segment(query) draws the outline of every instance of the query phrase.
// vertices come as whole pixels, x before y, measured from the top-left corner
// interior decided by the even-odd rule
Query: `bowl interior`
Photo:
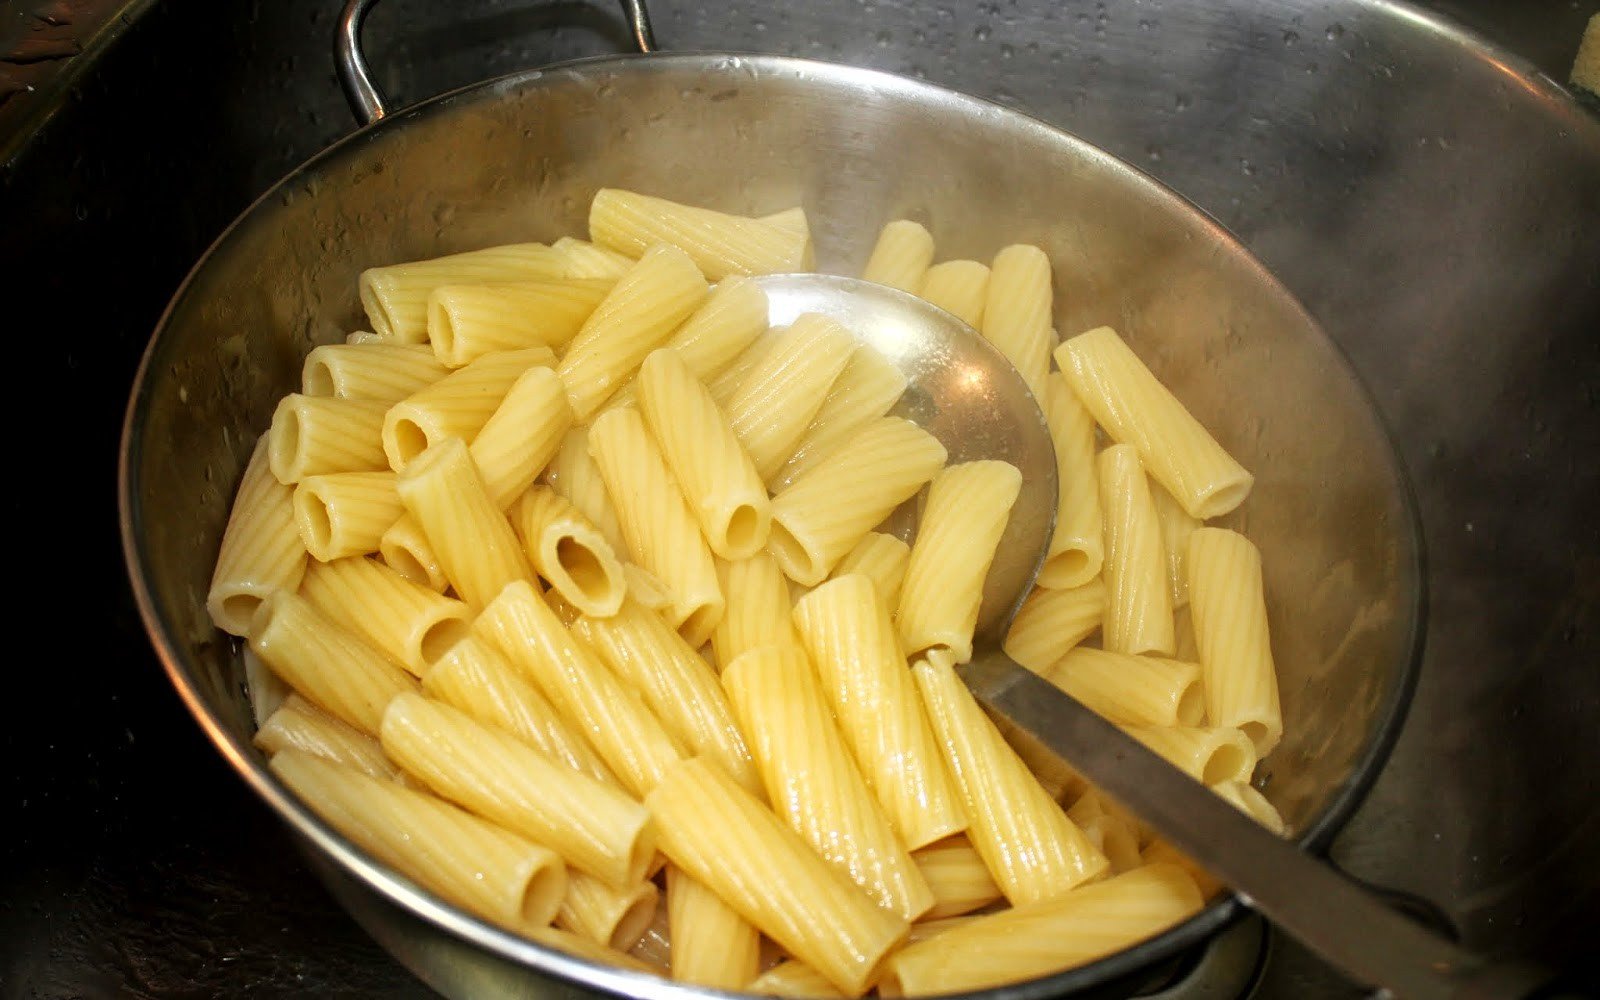
[[[585,234],[588,200],[599,186],[624,187],[727,210],[763,214],[802,203],[812,223],[819,270],[858,274],[884,221],[909,216],[935,233],[939,258],[988,258],[1009,242],[1037,243],[1054,261],[1059,334],[1112,324],[1258,481],[1243,510],[1230,517],[1262,550],[1285,722],[1285,740],[1263,766],[1267,795],[1301,836],[1321,841],[1350,812],[1394,736],[1415,669],[1421,600],[1419,544],[1405,480],[1382,425],[1344,358],[1288,293],[1209,218],[1138,171],[1057,130],[995,105],[879,73],[774,57],[657,56],[584,62],[495,81],[429,102],[345,140],[269,192],[214,246],[177,295],[151,343],[130,404],[123,452],[123,530],[131,576],[153,640],[174,682],[223,751],[281,813],[394,899],[417,895],[356,855],[279,790],[248,741],[254,727],[235,646],[207,620],[203,597],[241,468],[282,394],[296,389],[305,352],[364,326],[355,280],[363,267],[503,243]],[[458,914],[457,927],[501,950],[511,939]]]

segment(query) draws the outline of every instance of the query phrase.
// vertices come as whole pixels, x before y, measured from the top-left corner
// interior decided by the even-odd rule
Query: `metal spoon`
[[[1549,997],[1550,972],[1535,967],[1486,961],[1421,927],[1287,840],[1276,836],[1096,713],[1015,662],[1000,647],[1010,622],[1043,562],[1054,522],[1058,490],[1053,448],[1042,411],[1017,371],[969,325],[918,298],[875,283],[827,275],[791,274],[757,278],[769,299],[769,322],[784,325],[806,312],[829,315],[900,368],[909,387],[895,413],[919,423],[948,449],[951,462],[996,458],[1017,465],[1024,482],[986,584],[972,661],[961,669],[963,680],[1032,767],[1080,775],[1114,798],[1197,863],[1234,889],[1246,903],[1357,981],[1406,1000]]]

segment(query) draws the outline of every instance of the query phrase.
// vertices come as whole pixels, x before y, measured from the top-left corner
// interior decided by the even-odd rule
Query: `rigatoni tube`
[[[1246,733],[1262,757],[1271,751],[1284,733],[1266,610],[1260,552],[1244,535],[1225,529],[1206,527],[1190,534],[1187,565],[1192,622],[1204,678],[1208,720],[1212,725],[1237,727]]]
[[[277,590],[294,590],[300,583],[307,564],[308,554],[295,521],[292,488],[279,482],[269,468],[269,437],[263,434],[253,450],[231,508],[207,594],[206,608],[215,626],[238,637],[248,635],[252,616],[263,600]]]
[[[1171,655],[1175,648],[1174,623],[1169,583],[1159,524],[1145,472],[1134,449],[1127,445],[1113,445],[1099,454],[1096,465],[1104,520],[1106,603],[1102,626],[1104,648],[1129,654],[1152,653]]]

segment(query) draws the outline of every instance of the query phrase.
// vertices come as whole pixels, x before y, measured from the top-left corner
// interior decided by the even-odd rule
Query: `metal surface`
[[[800,274],[756,278],[768,298],[770,323],[787,326],[803,313],[816,313],[836,319],[859,340],[890,361],[906,378],[906,390],[890,414],[915,422],[946,447],[948,464],[987,459],[1009,462],[1021,472],[1022,484],[984,585],[976,627],[979,634],[1004,628],[1011,620],[1042,564],[1054,525],[1058,495],[1054,452],[1044,415],[1025,382],[1005,356],[959,319],[915,296],[872,283],[834,275]]]
[[[1586,969],[1600,912],[1600,805],[1589,790],[1600,749],[1600,613],[1600,468],[1600,337],[1599,255],[1600,145],[1594,126],[1550,81],[1564,79],[1593,0],[1441,0],[1438,8],[1374,1],[1198,0],[1097,5],[1093,0],[975,4],[834,0],[780,7],[765,0],[656,0],[657,31],[670,46],[811,54],[925,77],[1022,107],[1137,162],[1202,205],[1266,260],[1348,352],[1387,416],[1413,475],[1431,555],[1428,653],[1413,708],[1387,768],[1331,851],[1346,871],[1436,900],[1472,949]],[[32,530],[14,536],[10,554],[54,595],[29,606],[34,627],[73,638],[60,666],[14,671],[13,703],[28,706],[0,736],[13,767],[0,777],[0,799],[10,816],[0,848],[0,995],[36,997],[421,997],[429,994],[342,914],[274,818],[215,755],[161,676],[124,589],[108,479],[129,379],[168,294],[218,231],[274,179],[349,129],[349,117],[325,52],[335,6],[324,0],[215,5],[192,0],[81,0],[70,25],[85,54],[18,70],[36,91],[16,90],[0,109],[0,282],[13,328],[53,331],[30,342],[25,379],[70,392],[79,448],[63,451],[55,434],[12,438],[12,460],[59,485]],[[386,0],[366,29],[374,67],[402,104],[496,73],[629,47],[627,28],[606,10],[567,2]],[[1301,948],[1278,940],[1260,972],[1259,998],[1349,1000],[1362,995]],[[12,393],[5,410],[15,428],[33,426],[39,411]],[[34,5],[0,1],[22,33],[32,31]],[[119,40],[105,48],[93,28],[126,15]],[[63,564],[58,525],[84,541]]]
[[[251,717],[239,694],[240,665],[209,625],[201,600],[242,463],[280,396],[296,387],[301,356],[360,324],[354,281],[363,266],[582,231],[587,204],[601,185],[670,193],[680,200],[756,214],[796,203],[806,206],[821,270],[851,274],[860,268],[884,220],[908,215],[925,221],[947,254],[986,258],[1011,241],[1038,244],[1056,265],[1059,329],[1114,324],[1257,479],[1246,523],[1264,554],[1272,614],[1295,625],[1279,633],[1277,653],[1287,738],[1263,767],[1275,806],[1297,830],[1320,839],[1345,819],[1388,743],[1410,689],[1418,632],[1418,553],[1404,485],[1368,400],[1341,358],[1289,295],[1216,226],[1140,173],[1059,131],[990,104],[906,79],[823,63],[758,57],[658,55],[581,63],[506,78],[393,114],[318,158],[263,197],[197,265],[156,331],[130,399],[122,462],[123,538],[136,596],[153,641],[182,697],[232,764],[300,834],[377,892],[489,951],[594,988],[656,997],[685,990],[559,956],[461,913],[367,860],[281,788],[250,745]],[[1233,915],[1225,899],[1176,929],[1102,962],[1002,991],[1027,998],[1094,986],[1191,945]],[[429,952],[414,948],[399,957],[416,968]],[[1296,419],[1309,403],[1317,422]]]

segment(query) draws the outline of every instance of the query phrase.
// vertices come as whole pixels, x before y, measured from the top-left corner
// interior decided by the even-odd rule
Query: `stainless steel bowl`
[[[444,903],[361,853],[279,786],[249,742],[254,728],[236,645],[209,624],[203,600],[235,484],[280,395],[296,388],[303,354],[362,325],[355,282],[362,267],[500,243],[583,233],[589,198],[599,186],[627,187],[755,214],[803,203],[812,222],[820,270],[858,273],[882,221],[908,215],[934,232],[941,257],[987,257],[1007,242],[1036,242],[1055,261],[1060,332],[1113,324],[1257,478],[1256,492],[1236,519],[1263,550],[1287,735],[1262,768],[1266,792],[1308,848],[1320,849],[1354,809],[1392,745],[1416,676],[1423,604],[1420,541],[1407,484],[1385,431],[1346,360],[1282,286],[1200,210],[1130,166],[1056,128],[988,102],[883,73],[775,56],[652,55],[581,61],[505,77],[433,99],[357,132],[289,175],[240,217],[197,264],[159,322],[136,379],[124,426],[120,494],[125,558],[149,635],[173,683],[221,752],[305,842],[316,869],[343,904],[410,968],[447,994],[607,991],[657,999],[709,992],[589,964],[512,936]],[[1093,965],[990,993],[997,997],[1039,997],[1110,988],[1215,933],[1241,910],[1226,897],[1180,927]]]

